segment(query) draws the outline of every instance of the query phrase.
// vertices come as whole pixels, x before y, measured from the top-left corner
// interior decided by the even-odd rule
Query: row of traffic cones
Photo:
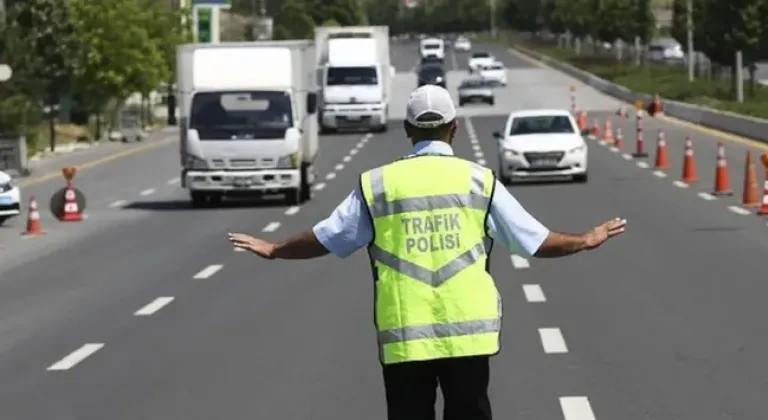
[[[762,195],[759,190],[756,167],[752,152],[747,150],[744,168],[744,178],[742,198],[742,206],[750,208],[758,208],[758,215],[768,215],[768,176],[764,183]],[[723,142],[718,142],[714,186],[711,194],[717,196],[729,196],[734,194],[730,184],[727,159]],[[599,123],[596,119],[591,130],[592,137],[602,142],[611,145],[616,149],[621,149],[624,144],[624,136],[621,128],[613,129],[611,120],[606,120],[601,134]],[[692,139],[688,136],[685,140],[681,183],[692,184],[699,180]],[[654,169],[664,170],[671,168],[667,141],[663,131],[659,129],[657,133]],[[635,156],[647,156],[643,149],[642,139],[639,138]],[[760,156],[764,164],[768,169],[768,153]]]
[[[79,204],[77,202],[77,195],[74,187],[71,182],[67,184],[64,193],[64,202],[60,220],[66,222],[75,222],[84,220]],[[45,235],[47,232],[43,229],[38,208],[37,200],[35,196],[31,196],[29,200],[28,209],[28,213],[26,230],[21,234],[25,236],[34,236]]]

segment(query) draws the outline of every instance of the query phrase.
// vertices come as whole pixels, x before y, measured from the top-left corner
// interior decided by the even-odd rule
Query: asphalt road
[[[284,419],[384,419],[384,404],[372,320],[372,284],[364,251],[344,261],[333,258],[301,262],[264,261],[232,250],[225,238],[228,231],[243,231],[278,239],[308,228],[327,215],[356,184],[358,173],[407,153],[407,143],[395,124],[389,133],[373,135],[355,134],[322,137],[318,169],[323,180],[313,201],[297,209],[268,204],[190,211],[185,192],[171,182],[178,173],[177,146],[174,141],[83,171],[79,186],[92,194],[88,221],[63,227],[51,222],[47,237],[22,241],[17,234],[2,236],[6,248],[0,254],[0,418],[78,420],[279,418]],[[764,419],[768,308],[761,261],[768,250],[768,227],[761,217],[731,210],[739,197],[705,198],[714,169],[713,135],[658,119],[650,123],[664,129],[672,146],[673,167],[664,178],[599,144],[590,143],[590,181],[586,184],[540,184],[509,187],[526,208],[554,230],[580,232],[614,215],[629,219],[630,232],[597,251],[559,260],[531,260],[496,249],[490,266],[505,299],[504,350],[493,362],[492,396],[496,417],[535,420]],[[566,88],[575,82],[496,47],[488,47],[523,79],[509,78],[517,106],[569,108],[568,95],[542,94],[542,89]],[[505,122],[502,116],[464,117],[456,141],[457,155],[496,166],[496,146],[490,134]],[[702,182],[684,188],[674,185],[680,168],[673,150],[687,134],[694,137]],[[583,106],[593,115],[610,116],[617,103],[577,85]],[[392,52],[399,72],[413,68],[416,46],[395,46]],[[746,146],[728,141],[734,185],[742,179],[737,167]],[[29,189],[43,194],[60,180],[49,180]]]

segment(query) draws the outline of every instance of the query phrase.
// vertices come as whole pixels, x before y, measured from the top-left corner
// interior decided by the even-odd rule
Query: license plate
[[[9,205],[13,204],[13,201],[11,197],[0,197],[0,205]]]
[[[234,178],[233,183],[235,186],[242,187],[246,187],[252,185],[253,181],[250,177],[240,177],[238,178]]]
[[[347,116],[346,120],[347,119],[349,121],[360,121],[362,118],[362,116]]]
[[[531,166],[540,168],[543,167],[556,167],[558,162],[557,160],[551,159],[538,159],[540,160],[536,160],[532,161]]]

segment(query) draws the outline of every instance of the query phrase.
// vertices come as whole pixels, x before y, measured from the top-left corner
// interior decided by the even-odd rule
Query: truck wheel
[[[194,191],[190,193],[190,197],[193,208],[202,208],[206,207],[207,203],[207,195],[201,192]]]
[[[332,129],[326,126],[320,125],[320,134],[332,134],[335,130]]]
[[[295,189],[286,191],[285,196],[285,201],[288,206],[296,206],[301,204],[302,192],[302,188],[297,188]]]
[[[380,133],[384,133],[388,131],[388,125],[386,122],[379,127],[377,131]]]
[[[312,196],[312,186],[309,182],[309,170],[308,165],[302,164],[301,174],[302,180],[300,184],[299,193],[299,203],[303,203],[311,200]]]

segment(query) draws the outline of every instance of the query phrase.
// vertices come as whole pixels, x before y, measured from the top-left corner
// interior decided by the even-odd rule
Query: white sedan
[[[503,63],[496,62],[489,65],[480,66],[479,71],[479,75],[483,78],[487,80],[501,84],[503,86],[507,86],[507,81],[506,70]]]
[[[18,186],[16,186],[11,176],[4,172],[0,171],[0,226],[9,218],[19,215],[21,210],[20,206],[21,194]]]
[[[470,72],[474,72],[478,70],[481,66],[490,65],[496,61],[495,57],[490,54],[486,52],[474,52],[468,60],[468,67]]]
[[[575,120],[567,110],[535,110],[515,112],[509,115],[503,133],[497,132],[493,133],[499,142],[499,178],[503,183],[508,184],[515,180],[546,178],[568,178],[581,183],[587,182],[588,172],[587,144],[584,140],[584,133],[579,130]]]
[[[471,43],[469,39],[462,37],[458,37],[454,43],[454,48],[457,52],[458,51],[466,52],[471,50]]]

